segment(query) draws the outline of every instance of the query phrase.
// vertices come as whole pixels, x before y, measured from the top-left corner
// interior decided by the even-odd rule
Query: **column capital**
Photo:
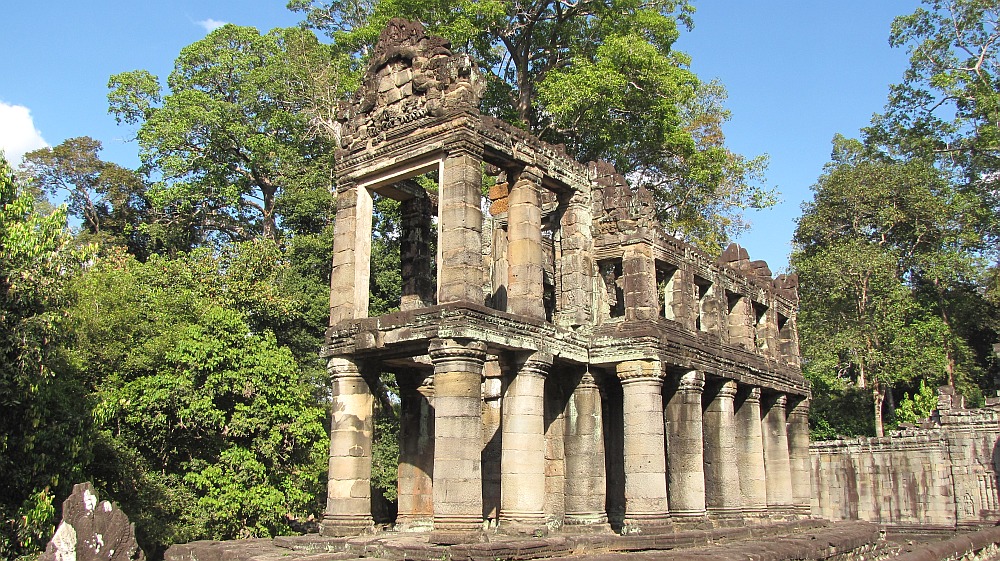
[[[435,365],[452,360],[469,360],[481,363],[485,362],[487,349],[486,344],[480,341],[470,340],[448,339],[432,339],[429,344],[428,353],[432,361]]]
[[[334,356],[329,359],[327,367],[327,371],[331,378],[348,378],[353,377],[362,378],[360,366],[358,362],[348,357],[340,356]]]
[[[705,386],[705,377],[703,373],[699,371],[693,370],[682,374],[679,378],[679,382],[678,391],[687,392],[702,393]]]
[[[659,361],[651,360],[636,360],[620,362],[616,366],[616,371],[617,375],[623,384],[642,381],[649,382],[662,382],[664,377],[664,373]]]
[[[544,175],[543,171],[538,166],[529,165],[524,167],[518,175],[518,178],[515,186],[519,184],[523,181],[527,181],[534,185],[540,185]]]
[[[519,374],[535,376],[543,378],[547,376],[551,369],[554,359],[552,354],[536,351],[524,357],[520,367]]]
[[[810,405],[810,399],[805,397],[801,398],[793,395],[788,404],[789,406],[787,414],[789,417],[797,415],[800,415],[808,417]]]
[[[786,394],[781,393],[777,395],[773,398],[773,406],[779,407],[783,407],[783,408],[787,406],[788,398]]]
[[[597,380],[593,373],[588,371],[583,373],[577,385],[577,388],[598,389],[599,387]]]
[[[730,399],[734,399],[737,394],[738,386],[736,381],[732,380],[725,380],[719,387],[717,395],[721,397]]]
[[[759,403],[761,398],[761,387],[750,387],[747,391],[745,401],[750,402],[755,402]]]
[[[447,157],[457,157],[465,155],[481,158],[483,154],[483,146],[474,142],[467,138],[461,137],[445,144],[444,148],[447,153]]]

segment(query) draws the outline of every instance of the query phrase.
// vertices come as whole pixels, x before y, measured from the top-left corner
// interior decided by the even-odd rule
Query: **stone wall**
[[[967,410],[949,386],[939,389],[939,408],[920,427],[907,427],[884,438],[862,438],[814,442],[810,447],[813,492],[812,515],[833,520],[864,520],[897,527],[926,526],[953,528],[995,523],[998,517],[997,471],[1000,452],[1000,400],[991,398],[985,408]]]

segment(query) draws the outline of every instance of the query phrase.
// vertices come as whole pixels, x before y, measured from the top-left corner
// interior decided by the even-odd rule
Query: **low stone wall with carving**
[[[810,447],[813,492],[811,506],[813,515],[832,520],[864,520],[895,527],[924,526],[951,528],[993,524],[1000,520],[998,505],[997,478],[1000,455],[1000,399],[990,399],[986,408],[964,410],[960,398],[946,387],[939,390],[939,408],[920,427],[908,427],[883,438],[861,438],[814,442]]]

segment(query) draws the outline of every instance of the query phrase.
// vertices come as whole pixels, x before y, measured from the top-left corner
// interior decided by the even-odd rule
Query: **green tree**
[[[65,336],[62,309],[70,300],[65,286],[80,270],[81,260],[86,258],[85,251],[72,249],[64,207],[46,216],[35,211],[33,198],[15,178],[5,158],[0,153],[0,352],[0,404],[4,412],[0,419],[0,556],[11,558],[34,553],[42,548],[54,529],[56,495],[65,495],[83,471],[90,454],[90,436],[86,395],[80,381],[66,373],[59,350]]]
[[[672,231],[714,252],[731,236],[746,226],[741,212],[748,208],[762,208],[775,204],[774,193],[758,183],[767,160],[746,158],[725,149],[721,125],[730,117],[722,105],[726,92],[718,82],[703,83],[688,69],[689,57],[671,48],[679,35],[678,22],[690,26],[691,6],[674,0],[639,2],[632,0],[566,2],[559,0],[541,0],[528,4],[498,0],[483,2],[429,2],[425,0],[380,0],[375,2],[292,0],[288,7],[306,13],[307,24],[330,34],[338,47],[364,61],[389,18],[402,17],[423,22],[431,32],[448,38],[455,47],[471,53],[487,74],[483,111],[525,128],[552,143],[565,144],[582,159],[604,159],[657,193],[660,214]]]
[[[857,141],[836,136],[832,160],[814,188],[814,200],[806,204],[795,235],[796,248],[791,262],[802,278],[800,326],[807,373],[815,378],[846,378],[858,387],[871,389],[874,408],[874,431],[882,435],[883,402],[894,388],[926,377],[932,383],[967,384],[978,368],[951,313],[959,304],[956,288],[968,282],[980,268],[975,252],[979,242],[967,222],[976,202],[957,189],[930,163],[920,159],[896,160]],[[935,298],[923,297],[929,287]]]
[[[276,29],[262,36],[255,28],[226,25],[182,50],[167,81],[169,91],[164,94],[156,77],[142,70],[113,75],[109,82],[110,110],[120,122],[140,126],[137,133],[141,158],[148,171],[161,177],[149,190],[162,227],[187,233],[176,242],[183,250],[215,237],[230,241],[250,240],[259,235],[276,241],[280,235],[279,201],[285,193],[307,194],[317,190],[330,191],[332,147],[326,136],[314,133],[317,126],[306,110],[311,106],[311,95],[337,88],[336,76],[327,69],[324,74],[313,69],[334,63],[332,49],[319,43],[311,32],[297,29]],[[316,82],[325,75],[325,84]]]
[[[145,264],[125,255],[108,254],[74,285],[78,301],[69,311],[76,337],[67,354],[74,369],[89,376],[94,390],[94,417],[100,437],[93,472],[97,481],[132,516],[145,549],[155,552],[172,543],[194,540],[265,536],[288,532],[290,520],[319,513],[328,440],[324,428],[325,415],[291,350],[280,342],[295,333],[294,325],[303,303],[281,291],[289,267],[271,242],[259,241],[225,247],[222,251],[200,250],[173,260],[153,255]]]
[[[140,177],[132,171],[100,158],[101,142],[88,137],[75,137],[67,140],[53,148],[46,147],[26,154],[22,168],[44,193],[57,199],[65,198],[71,216],[79,219],[88,238],[107,244],[119,244],[128,247],[130,252],[142,258],[148,253],[148,240],[141,227],[148,211],[148,202],[145,197],[145,186]]]

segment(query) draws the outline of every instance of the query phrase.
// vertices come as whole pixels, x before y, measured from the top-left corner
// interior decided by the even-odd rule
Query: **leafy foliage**
[[[80,476],[90,454],[85,390],[81,382],[61,368],[60,343],[67,337],[61,309],[71,301],[65,285],[81,270],[81,262],[88,257],[88,249],[73,250],[66,224],[66,211],[64,207],[47,216],[35,212],[33,198],[15,178],[7,162],[0,153],[0,353],[0,404],[5,412],[0,417],[0,532],[0,556],[10,558],[33,552],[43,546],[54,529],[54,499],[57,492],[65,493]]]
[[[932,412],[937,408],[938,401],[938,397],[929,386],[920,380],[918,388],[911,397],[909,393],[905,393],[895,412],[896,416],[895,420],[897,425],[901,423],[916,423],[929,417]]]
[[[249,240],[259,235],[277,241],[279,234],[280,218],[275,204],[287,189],[309,196],[312,191],[329,191],[332,148],[325,135],[312,134],[313,125],[305,109],[311,106],[307,94],[338,88],[338,74],[311,70],[332,63],[332,52],[306,30],[278,29],[262,36],[255,28],[226,25],[182,50],[167,81],[170,93],[162,94],[157,78],[144,70],[116,74],[109,82],[109,104],[119,122],[137,125],[142,160],[148,171],[160,173],[161,180],[153,184],[148,195],[157,211],[158,236],[179,249],[191,248],[216,236],[233,241]]]
[[[791,262],[802,277],[800,326],[806,373],[814,380],[840,378],[872,391],[876,434],[882,435],[882,406],[886,395],[901,384],[915,384],[918,379],[960,386],[978,373],[979,367],[954,317],[971,293],[960,288],[975,281],[982,267],[976,253],[982,242],[968,223],[977,202],[955,187],[934,167],[922,159],[896,160],[859,142],[838,136],[834,140],[833,159],[815,187],[814,200],[806,205],[794,238],[797,246]]]
[[[82,221],[87,238],[103,244],[126,246],[131,253],[143,259],[151,250],[143,223],[148,212],[148,201],[145,195],[145,185],[136,173],[117,165],[100,159],[101,143],[89,137],[70,138],[54,148],[43,148],[26,154],[22,167],[46,195],[57,197],[65,196],[70,214]]]
[[[293,353],[279,342],[291,332],[301,304],[281,292],[282,278],[289,266],[276,257],[276,248],[267,240],[228,247],[221,255],[203,249],[173,260],[153,256],[144,264],[126,256],[104,259],[75,286],[79,302],[71,310],[78,339],[70,353],[74,367],[93,376],[96,403],[93,411],[102,445],[95,471],[102,485],[132,515],[142,540],[155,548],[179,541],[272,535],[289,531],[289,520],[318,512],[326,454],[325,410],[313,399],[313,388],[302,380]]]

